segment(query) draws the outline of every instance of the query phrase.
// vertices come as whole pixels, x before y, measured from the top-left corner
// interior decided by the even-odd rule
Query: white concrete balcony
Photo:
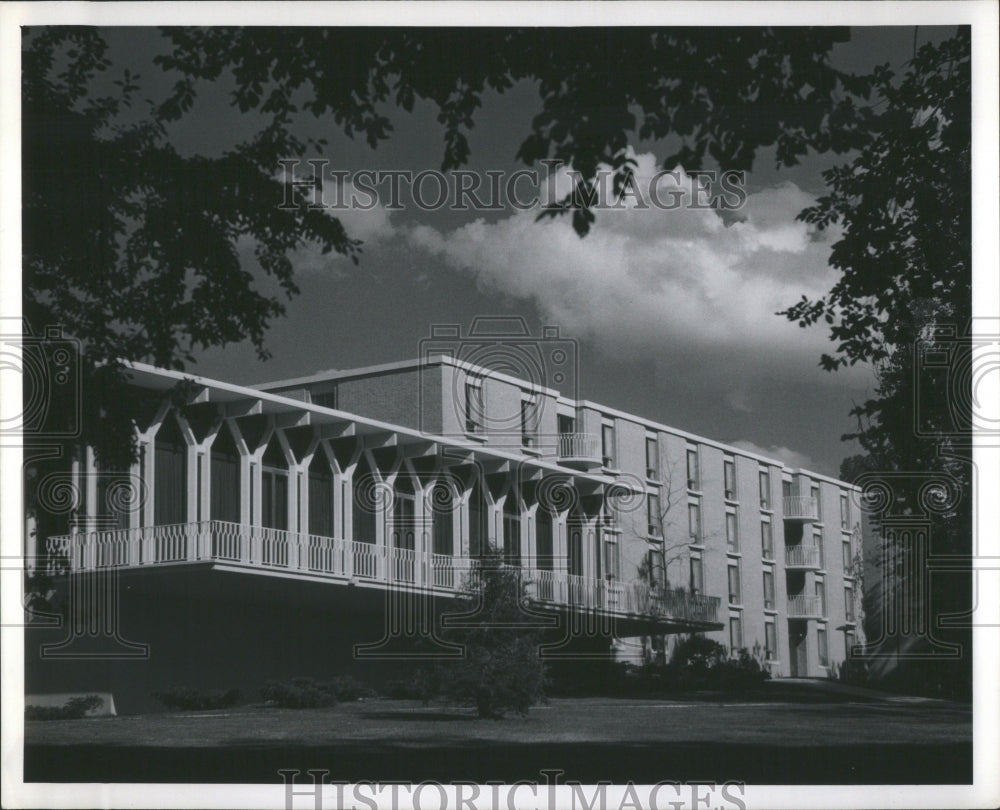
[[[817,499],[811,496],[805,495],[792,495],[783,497],[783,517],[785,520],[808,521],[818,521],[818,508]]]
[[[785,548],[785,564],[786,568],[802,569],[812,569],[819,570],[822,566],[821,556],[819,547],[808,545],[793,545]]]
[[[558,438],[558,455],[560,463],[587,468],[600,466],[602,462],[600,440],[598,436],[587,433],[561,433]]]
[[[100,531],[50,537],[47,542],[50,573],[72,572],[81,573],[107,569],[135,571],[205,565],[230,571],[243,569],[335,583],[384,588],[403,587],[407,590],[454,596],[474,590],[478,560],[377,545],[372,542],[325,537],[218,521],[205,521],[122,530]],[[641,581],[626,582],[592,579],[557,571],[506,566],[520,573],[530,602],[537,607],[590,611],[635,624],[655,625],[688,632],[718,629],[719,598],[653,588]]]
[[[787,613],[790,618],[817,618],[822,617],[822,600],[815,596],[795,595],[788,598],[788,608]]]

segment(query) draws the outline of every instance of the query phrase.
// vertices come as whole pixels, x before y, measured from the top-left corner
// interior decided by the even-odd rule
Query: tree
[[[446,640],[464,646],[461,659],[441,661],[438,666],[438,678],[443,692],[453,700],[474,705],[481,718],[502,718],[509,709],[523,715],[543,697],[546,677],[544,664],[539,655],[540,631],[530,626],[531,615],[525,610],[526,588],[520,569],[505,565],[501,554],[494,552],[479,559],[470,579],[467,603],[472,609],[468,615],[456,617],[460,620],[443,634]]]
[[[263,358],[266,329],[297,289],[288,252],[308,241],[357,260],[362,249],[334,216],[309,208],[302,188],[286,187],[274,176],[280,159],[321,150],[322,141],[304,141],[295,135],[296,115],[323,116],[351,137],[362,136],[374,147],[392,134],[387,106],[410,112],[419,98],[437,106],[444,136],[443,169],[459,168],[469,157],[468,135],[485,92],[505,92],[519,82],[534,82],[542,104],[516,156],[529,165],[550,156],[580,171],[577,193],[592,188],[599,163],[613,166],[618,190],[630,178],[629,139],[677,138],[680,147],[663,164],[697,170],[708,157],[731,169],[749,169],[759,148],[775,146],[779,165],[793,165],[808,149],[846,151],[861,141],[867,115],[851,101],[869,82],[834,69],[829,58],[832,47],[850,37],[846,29],[489,29],[163,28],[172,49],[159,64],[179,77],[168,98],[139,102],[139,79],[124,70],[111,96],[94,89],[112,73],[105,41],[93,27],[25,30],[23,57],[24,232],[24,314],[37,335],[62,324],[80,344],[84,436],[104,466],[124,467],[136,454],[121,360],[142,361],[183,370],[197,348],[220,347],[249,337]],[[232,78],[234,106],[265,119],[259,131],[219,156],[181,155],[170,143],[168,127],[191,111],[201,81]],[[574,193],[543,215],[571,214],[578,233],[585,234],[594,218],[587,194]],[[238,257],[239,239],[253,242],[257,261],[278,286],[277,294],[261,291]],[[149,112],[126,124],[120,114],[141,103]],[[69,418],[56,402],[48,416],[50,425]],[[288,193],[301,205],[283,210],[274,204]]]
[[[815,300],[803,299],[783,313],[804,327],[825,320],[837,349],[820,360],[828,371],[863,361],[874,365],[877,382],[875,395],[853,409],[859,427],[845,438],[858,440],[868,456],[844,461],[849,472],[908,473],[891,479],[894,511],[915,515],[925,513],[926,485],[935,475],[954,482],[961,496],[948,506],[930,511],[932,554],[971,555],[971,501],[972,347],[971,336],[971,38],[969,28],[962,28],[949,40],[920,47],[899,78],[885,65],[874,72],[878,111],[872,116],[870,137],[853,161],[824,173],[830,192],[799,217],[821,228],[840,226],[843,235],[833,246],[830,263],[842,273],[830,292]],[[972,609],[970,576],[932,577],[928,599],[937,615]],[[963,660],[945,672],[937,687],[967,688],[971,670],[971,632],[962,628],[944,633],[963,643]],[[925,362],[929,352],[948,358],[942,375]]]

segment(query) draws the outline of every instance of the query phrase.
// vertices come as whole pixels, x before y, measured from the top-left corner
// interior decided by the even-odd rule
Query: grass
[[[401,701],[376,699],[321,709],[299,710],[250,708],[26,724],[26,779],[65,781],[234,781],[275,782],[278,768],[324,767],[333,770],[332,778],[383,780],[537,779],[540,768],[560,768],[581,781],[657,781],[661,779],[739,779],[760,783],[962,782],[971,780],[971,707],[942,702],[915,705],[874,702],[728,702],[577,698],[552,700],[521,717],[501,721],[479,720],[466,710]]]

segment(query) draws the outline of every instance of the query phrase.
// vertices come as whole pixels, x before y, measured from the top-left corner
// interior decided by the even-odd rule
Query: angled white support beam
[[[398,436],[395,432],[387,431],[379,431],[367,434],[362,437],[365,450],[391,447],[396,447],[398,444]]]
[[[306,426],[311,423],[311,414],[307,411],[297,412],[293,411],[273,415],[273,424],[276,429],[285,429],[295,427]]]
[[[354,423],[343,421],[345,422],[336,422],[315,424],[316,434],[320,440],[332,439],[355,436],[357,431]]]
[[[262,413],[262,402],[258,399],[249,399],[232,402],[220,403],[220,413],[224,418],[237,417],[241,417],[260,414]]]

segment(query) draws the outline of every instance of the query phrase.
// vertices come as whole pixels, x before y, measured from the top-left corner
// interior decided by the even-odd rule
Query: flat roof
[[[349,369],[324,371],[312,375],[254,384],[250,388],[263,391],[278,388],[306,386],[317,383],[436,365],[447,365],[473,371],[479,376],[487,376],[516,385],[528,391],[554,396],[559,404],[575,407],[589,408],[605,414],[637,423],[651,429],[668,433],[722,450],[733,455],[738,455],[781,468],[783,472],[793,475],[807,475],[812,478],[855,490],[859,488],[842,480],[800,467],[790,467],[782,460],[757,453],[702,436],[641,416],[585,399],[575,400],[564,396],[557,390],[462,360],[446,354],[434,354],[424,358],[415,358]]]

